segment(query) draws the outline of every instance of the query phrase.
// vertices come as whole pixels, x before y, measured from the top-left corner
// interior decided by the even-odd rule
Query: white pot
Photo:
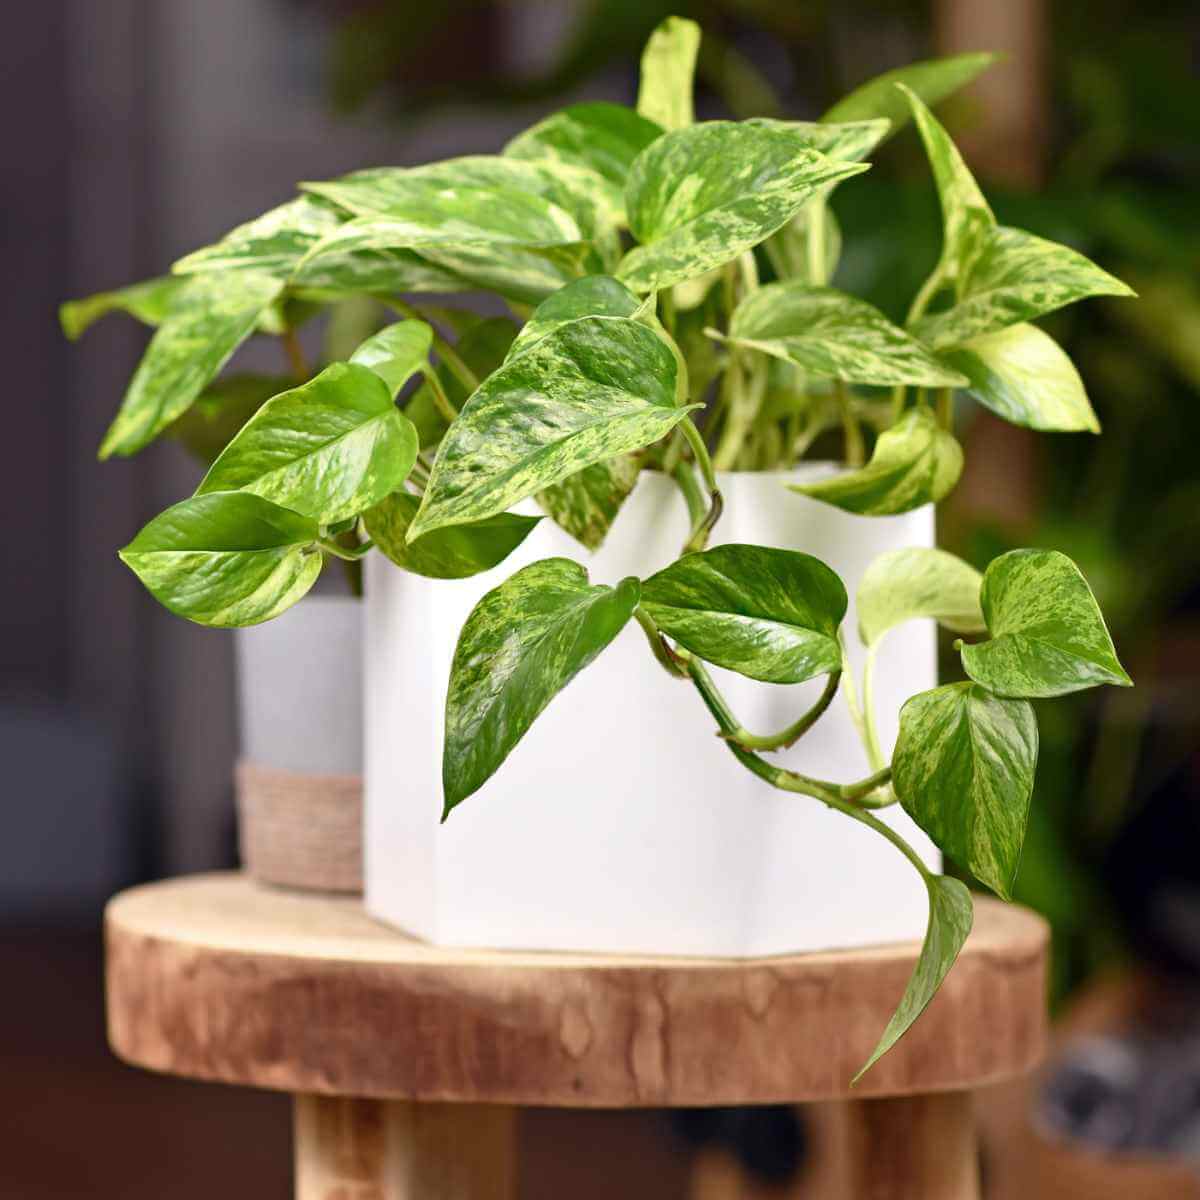
[[[242,759],[255,765],[314,775],[360,775],[363,768],[363,601],[347,596],[310,595],[275,620],[237,631],[235,636]]]
[[[926,917],[926,891],[912,867],[884,838],[814,800],[773,790],[732,759],[692,686],[668,676],[653,659],[635,622],[548,706],[493,778],[440,825],[443,710],[451,658],[461,626],[479,597],[527,563],[558,554],[585,562],[595,583],[649,575],[675,559],[687,533],[686,510],[672,480],[646,471],[601,550],[592,556],[547,519],[514,554],[491,572],[462,581],[426,581],[371,555],[367,579],[365,867],[367,905],[375,915],[435,943],[455,946],[747,957],[920,938]],[[845,627],[852,659],[861,668],[852,596],[871,559],[886,549],[934,544],[932,508],[890,518],[860,518],[786,491],[784,483],[828,474],[829,464],[807,464],[789,473],[730,473],[720,480],[727,506],[714,539],[804,550],[826,561],[843,577],[852,599]],[[935,631],[917,622],[884,642],[876,672],[876,708],[881,742],[890,751],[903,699],[936,683]],[[870,771],[841,697],[796,748],[771,760],[838,782],[862,778]],[[823,681],[781,688],[718,670],[715,675],[742,724],[759,733],[789,725],[816,697]],[[897,806],[883,814],[935,866],[938,853]]]

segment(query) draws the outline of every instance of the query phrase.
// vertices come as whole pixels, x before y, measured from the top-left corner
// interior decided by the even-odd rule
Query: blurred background
[[[1037,791],[1017,896],[1049,917],[1055,933],[1053,1003],[1063,1031],[1058,1063],[1032,1093],[998,1095],[988,1102],[987,1195],[1070,1196],[1070,1170],[1099,1171],[1078,1195],[1200,1196],[1200,469],[1200,8],[1145,0],[673,0],[442,1],[431,5],[363,0],[43,0],[6,9],[7,68],[0,76],[6,166],[0,176],[7,454],[0,482],[11,521],[0,556],[0,759],[6,765],[0,879],[0,1197],[192,1198],[237,1179],[246,1196],[288,1197],[288,1107],[285,1098],[149,1078],[117,1065],[103,1049],[98,917],[107,895],[132,881],[226,865],[235,858],[231,770],[236,748],[231,638],[167,617],[118,563],[113,549],[196,480],[198,471],[172,443],[99,467],[94,453],[147,336],[139,326],[114,320],[68,348],[56,324],[58,302],[159,273],[175,258],[291,195],[295,180],[495,149],[511,134],[571,99],[634,100],[639,49],[651,28],[671,11],[703,22],[698,115],[814,117],[863,79],[919,58],[962,50],[1007,50],[1009,58],[941,111],[1004,221],[1076,246],[1138,289],[1139,302],[1088,301],[1046,322],[1081,368],[1105,436],[1032,435],[980,412],[965,415],[969,471],[942,514],[942,544],[980,565],[1013,545],[1051,545],[1075,557],[1096,590],[1136,689],[1103,689],[1044,706]],[[728,1196],[808,1194],[802,1168],[816,1135],[787,1111],[684,1116],[535,1114],[525,1131],[526,1196]],[[890,142],[869,174],[835,196],[847,248],[836,282],[900,318],[939,249],[937,204],[915,136]]]

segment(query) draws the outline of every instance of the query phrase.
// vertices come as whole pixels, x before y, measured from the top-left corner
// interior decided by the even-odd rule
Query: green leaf
[[[969,889],[958,880],[942,876],[927,876],[926,881],[930,903],[928,926],[919,957],[899,1005],[870,1057],[855,1077],[855,1083],[906,1033],[928,1005],[948,973],[970,932],[973,921],[973,906]]]
[[[118,555],[168,610],[195,622],[214,627],[241,627],[271,619],[299,600],[310,588],[321,571],[321,556],[314,546],[319,533],[316,522],[249,493],[233,492],[191,497],[172,506],[151,520]]]
[[[1042,431],[1099,431],[1099,424],[1078,373],[1068,356],[1051,337],[1033,325],[1021,323],[973,338],[940,356],[943,361],[969,379],[968,393],[993,412],[1015,424]]]
[[[111,312],[122,311],[151,326],[157,326],[164,320],[173,301],[185,282],[169,275],[144,281],[111,291],[98,293],[62,304],[59,309],[60,323],[67,338],[73,341],[78,339],[92,324]]]
[[[628,108],[604,102],[573,105],[546,118],[508,143],[503,154],[519,159],[548,161],[589,170],[599,176],[601,193],[608,208],[623,222],[625,211],[625,187],[630,168],[636,156],[662,134],[662,128]]]
[[[916,94],[902,84],[897,87],[907,98],[923,141],[936,182],[943,219],[943,245],[940,260],[933,274],[939,285],[955,284],[961,295],[962,284],[996,223],[990,207],[946,130]]]
[[[207,467],[211,465],[238,432],[266,401],[294,385],[288,377],[238,373],[216,381],[200,395],[192,406],[164,430],[164,436],[180,441],[190,453]]]
[[[689,553],[642,583],[642,605],[661,631],[704,660],[765,682],[796,683],[842,668],[838,629],[847,609],[846,590],[837,575],[817,558],[798,552],[747,545],[724,545],[703,552]]]
[[[675,406],[677,366],[671,351],[651,328],[627,318],[587,317],[567,323],[491,375],[472,396],[442,440],[421,508],[410,530],[410,538],[439,527],[472,521],[495,514],[589,466],[659,440],[685,417],[690,408]]]
[[[861,85],[831,107],[821,119],[826,122],[859,121],[874,118],[884,118],[890,122],[889,136],[893,135],[906,125],[913,113],[897,85],[903,84],[926,104],[931,107],[969,83],[999,58],[996,54],[975,52],[918,62],[886,72]]]
[[[640,472],[640,462],[634,455],[626,454],[593,464],[537,494],[538,503],[554,522],[593,552],[601,545],[624,502],[635,486]]]
[[[747,124],[790,133],[808,147],[840,162],[859,162],[889,135],[889,123],[884,120],[868,120],[838,123],[823,123],[799,121],[787,121],[770,118],[752,118]]]
[[[408,380],[426,364],[432,345],[433,330],[426,322],[414,319],[397,322],[384,328],[361,343],[350,358],[350,362],[367,367],[383,380],[392,396],[396,396]]]
[[[621,262],[616,275],[637,292],[657,290],[701,274],[731,260],[761,242],[789,221],[807,202],[830,185],[866,169],[864,164],[836,162],[807,147],[804,136],[785,130],[747,123],[710,122],[665,134],[640,154],[631,168],[627,189],[627,208],[631,229],[643,245],[632,248]]]
[[[990,640],[962,647],[963,668],[972,679],[997,695],[1032,698],[1057,696],[1102,684],[1133,685],[1118,659],[1100,609],[1084,577],[1070,558],[1056,551],[1021,548],[995,558],[984,573],[981,600]]]
[[[527,566],[484,596],[464,624],[454,655],[447,698],[443,777],[446,814],[480,787],[495,772],[549,702],[613,640],[629,620],[639,600],[639,581],[629,578],[614,587],[589,585],[586,570],[568,559],[552,558]]]
[[[807,283],[817,283],[833,277],[841,257],[842,237],[840,226],[832,209],[818,199],[805,207],[782,228],[764,243],[763,248],[777,277],[782,280],[794,279]],[[817,266],[818,278],[814,278],[809,258],[808,245],[813,218],[819,212],[819,234],[822,244]]]
[[[309,382],[269,400],[216,460],[197,490],[197,494],[246,490],[327,525],[355,516],[399,487],[411,469],[417,453],[417,434],[411,423],[394,405],[387,386],[373,370],[358,364],[334,363]]]
[[[261,272],[241,271],[224,274],[205,274],[190,280],[175,296],[168,313],[151,340],[127,390],[121,406],[102,443],[99,454],[102,460],[114,454],[127,456],[139,451],[189,407],[254,328],[261,315],[282,291],[283,284],[272,276]]]
[[[407,543],[406,534],[419,506],[419,497],[398,490],[364,513],[363,518],[367,533],[384,555],[401,568],[425,577],[444,579],[458,579],[473,576],[496,566],[518,547],[542,518],[502,512],[482,521],[436,530]]]
[[[435,264],[411,249],[370,247],[365,249],[325,250],[317,259],[304,259],[290,278],[289,289],[292,293],[320,301],[326,301],[364,294],[385,298],[404,293],[450,293],[468,290],[471,284],[448,268]]]
[[[864,467],[809,485],[789,485],[792,490],[852,512],[873,515],[884,515],[906,512],[924,504],[941,500],[956,484],[962,469],[962,449],[952,435],[939,427],[929,410],[923,407],[909,410],[897,424],[879,436],[870,460]]]
[[[914,618],[931,618],[954,632],[971,634],[985,632],[986,628],[980,604],[981,574],[966,562],[942,549],[912,547],[882,553],[872,561],[860,581],[856,597],[856,607],[859,635],[864,645],[873,646],[891,629]]]
[[[677,130],[694,123],[693,96],[695,66],[701,38],[700,27],[693,21],[673,16],[667,18],[651,33],[642,55],[637,110],[640,115],[655,122],[665,130]]]
[[[937,845],[1003,898],[1010,899],[1021,857],[1038,754],[1038,728],[1032,707],[1026,700],[1002,699],[973,683],[954,683],[911,697],[901,710],[899,735],[892,761],[894,787],[904,809]]]
[[[989,231],[976,258],[960,285],[958,302],[946,310],[922,318],[913,327],[912,332],[935,349],[959,345],[980,334],[1030,320],[1087,297],[1099,295],[1132,296],[1133,290],[1074,250],[1017,229],[999,226]]]
[[[731,341],[795,363],[811,373],[855,383],[882,385],[913,384],[944,387],[966,384],[966,377],[938,360],[919,342],[893,324],[870,304],[831,288],[812,286],[799,279],[767,285],[749,293],[736,308],[729,327]]]
[[[569,283],[545,299],[536,307],[510,347],[505,361],[515,357],[567,322],[586,316],[632,317],[641,307],[642,301],[617,280],[609,276],[593,275]]]

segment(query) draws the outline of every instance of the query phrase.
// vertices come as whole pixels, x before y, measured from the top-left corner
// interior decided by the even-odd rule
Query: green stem
[[[678,427],[692,450],[704,481],[710,492],[715,492],[719,491],[713,464],[703,438],[690,417],[686,417]]]
[[[851,395],[845,381],[835,380],[834,391],[841,414],[845,441],[845,452],[847,465],[853,468],[861,467],[866,461],[865,445],[861,425],[855,412]]]
[[[825,272],[824,238],[826,209],[824,199],[819,198],[811,202],[808,211],[806,252],[809,280],[813,286],[822,286],[826,283]]]
[[[362,542],[351,549],[340,545],[328,539],[319,539],[318,544],[323,551],[340,560],[350,563],[358,563],[374,546],[373,541]]]
[[[671,675],[676,678],[687,678],[688,672],[682,660],[675,654],[650,616],[639,605],[634,611],[634,616],[645,634],[652,653],[661,666]]]
[[[880,748],[874,716],[873,692],[874,684],[874,670],[876,663],[876,644],[868,648],[863,672],[862,695],[862,710],[865,747],[872,769],[881,770],[884,764],[884,758]]]
[[[906,318],[906,326],[910,327],[921,318],[941,287],[942,283],[940,263],[925,280],[915,297],[911,305]]]
[[[740,727],[729,737],[747,750],[767,751],[790,748],[812,727],[828,708],[836,693],[840,682],[841,671],[836,671],[829,674],[822,694],[810,709],[791,725],[778,733],[770,735],[755,735]]]
[[[660,310],[660,320],[673,339],[676,325],[676,311],[672,287],[667,287],[657,293]]]
[[[417,308],[400,298],[392,298],[387,302],[397,311],[408,317],[422,321],[429,325],[433,332],[433,344],[441,360],[445,363],[447,368],[471,394],[479,385],[479,379],[459,355],[454,347],[443,335],[436,324]]]
[[[838,638],[842,653],[842,664],[846,702],[851,719],[870,760],[870,747],[865,718],[859,703],[857,691],[854,680],[854,674],[848,656],[843,635],[839,630]]]
[[[680,460],[671,473],[682,493],[688,509],[690,522],[693,528],[697,527],[704,517],[706,508],[702,494],[697,484],[692,464]]]
[[[952,388],[942,388],[938,390],[936,402],[936,415],[939,426],[946,430],[951,430],[953,426],[953,415],[954,411],[953,402],[954,393]]]
[[[434,399],[435,406],[440,414],[448,423],[452,423],[458,416],[458,412],[448,397],[435,370],[428,364],[423,364],[422,372],[431,389]]]
[[[724,507],[723,495],[720,491],[713,489],[709,495],[709,505],[707,511],[703,517],[695,526],[688,540],[683,549],[684,554],[702,551],[706,548],[710,534],[722,515]]]

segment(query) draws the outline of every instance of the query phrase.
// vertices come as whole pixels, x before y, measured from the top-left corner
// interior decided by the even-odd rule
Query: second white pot
[[[446,683],[459,630],[478,598],[528,562],[560,554],[584,562],[594,583],[648,575],[673,561],[687,535],[687,514],[673,482],[661,474],[645,472],[602,549],[592,556],[547,519],[517,552],[493,571],[462,581],[430,581],[405,573],[373,554],[367,574],[365,864],[367,905],[375,915],[436,943],[459,946],[745,957],[920,938],[926,915],[926,891],[912,867],[884,838],[814,800],[773,790],[733,760],[691,685],[671,678],[655,663],[635,622],[554,700],[491,780],[440,825],[440,772]],[[852,599],[845,627],[853,662],[861,669],[852,596],[867,565],[885,549],[934,544],[932,508],[890,518],[859,518],[787,491],[784,484],[829,473],[827,464],[809,464],[789,473],[732,473],[721,478],[727,508],[713,543],[743,542],[803,550],[824,560],[842,576]],[[875,702],[881,742],[890,751],[902,701],[936,683],[935,631],[916,622],[889,638],[878,655]],[[819,777],[848,782],[870,773],[842,697],[796,748],[772,759]],[[718,670],[715,675],[740,721],[755,731],[770,732],[788,725],[817,697],[822,681],[781,688]],[[883,814],[935,866],[937,851],[897,807]]]

